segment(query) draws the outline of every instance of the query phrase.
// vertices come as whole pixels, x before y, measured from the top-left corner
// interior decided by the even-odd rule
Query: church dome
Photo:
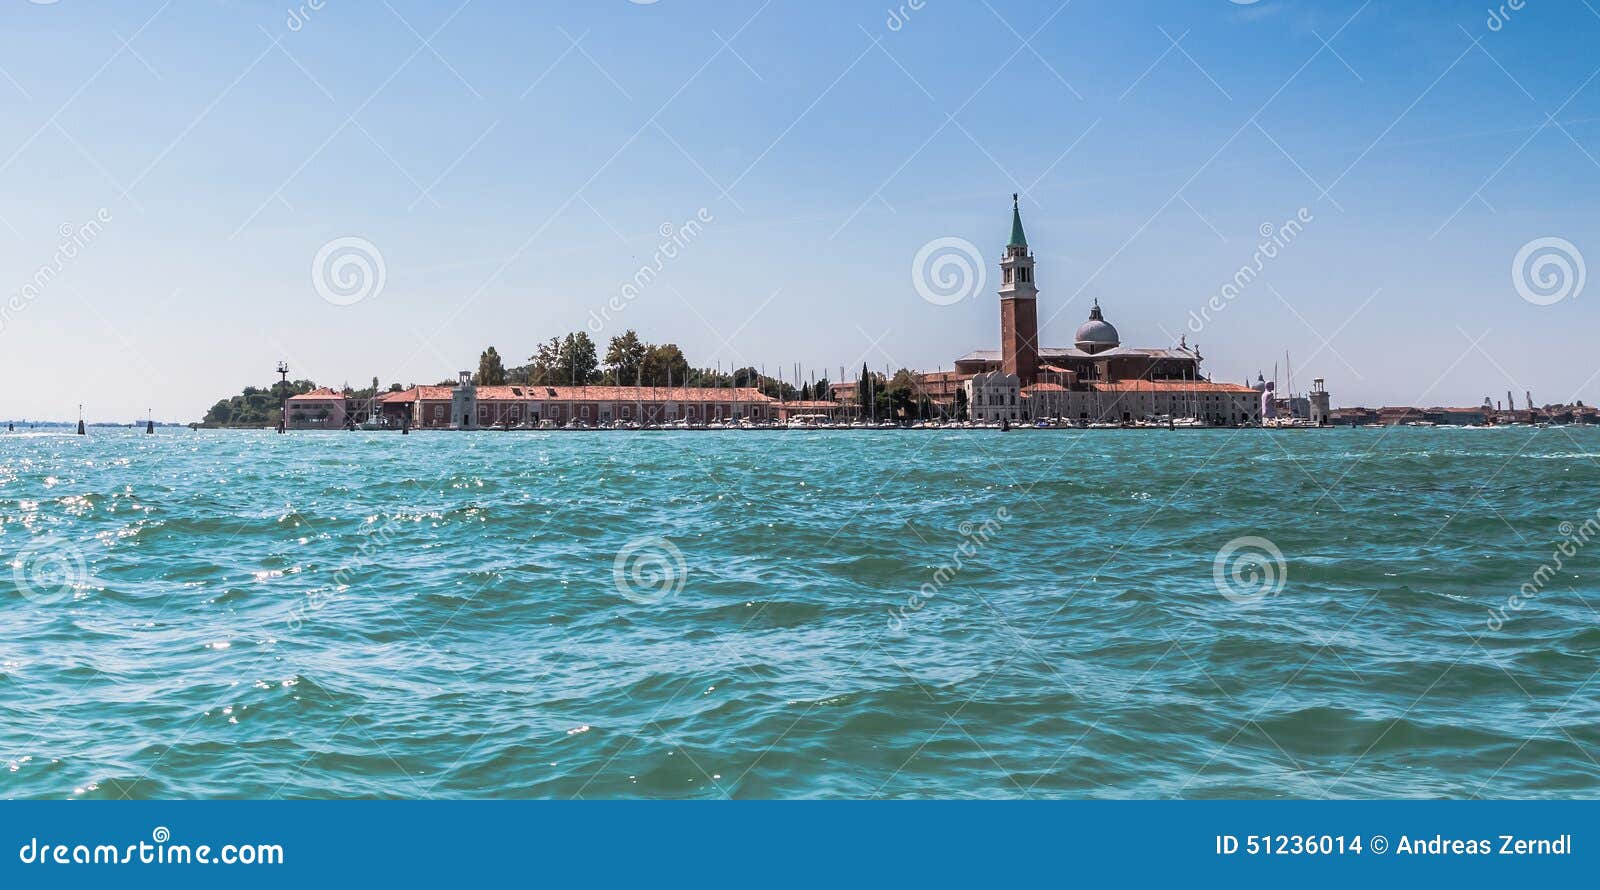
[[[1089,319],[1078,328],[1075,337],[1075,344],[1079,349],[1092,353],[1120,346],[1120,337],[1115,327],[1104,319],[1097,300],[1090,312]]]

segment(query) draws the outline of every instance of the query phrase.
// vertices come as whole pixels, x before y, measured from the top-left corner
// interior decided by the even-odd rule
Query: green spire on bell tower
[[[1013,193],[1013,222],[1011,236],[1007,247],[1026,247],[1027,244],[1020,215],[1018,194]]]

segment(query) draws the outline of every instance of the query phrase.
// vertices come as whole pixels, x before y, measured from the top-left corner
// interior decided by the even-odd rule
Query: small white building
[[[1309,395],[1310,421],[1317,426],[1326,426],[1331,422],[1330,395],[1326,389],[1324,378],[1315,378]]]
[[[969,418],[978,422],[1018,421],[1022,420],[1021,389],[1019,376],[996,370],[977,373],[963,383],[968,403]]]
[[[479,417],[477,398],[477,386],[473,383],[471,372],[464,370],[459,372],[459,384],[451,391],[451,422],[457,429],[468,430],[477,429]]]

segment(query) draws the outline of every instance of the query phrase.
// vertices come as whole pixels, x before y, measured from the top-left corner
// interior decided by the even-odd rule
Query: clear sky
[[[197,419],[214,400],[272,380],[277,360],[320,383],[433,382],[474,364],[486,344],[518,362],[548,337],[593,326],[591,315],[616,302],[601,338],[633,326],[648,340],[678,342],[694,363],[827,370],[845,366],[940,368],[971,349],[997,347],[997,270],[1016,190],[1038,266],[1044,344],[1067,345],[1096,297],[1129,346],[1198,341],[1214,378],[1239,381],[1293,357],[1297,388],[1323,375],[1338,404],[1471,404],[1531,389],[1537,401],[1600,400],[1600,283],[1578,289],[1577,259],[1600,260],[1600,2],[1537,0],[1508,4],[1335,0],[1151,0],[841,2],[398,0],[3,1],[0,24],[0,416],[71,419],[82,401],[92,420]],[[920,296],[912,263],[924,245],[944,237],[975,243],[987,267],[982,291],[949,305]],[[1218,296],[1264,239],[1303,211],[1309,222],[1235,294]],[[636,292],[622,290],[667,238],[699,215],[709,221]],[[344,244],[382,256],[382,282],[336,262],[318,280],[313,261]],[[1570,276],[1538,290],[1547,251],[1569,255]],[[1532,256],[1520,288],[1512,268],[1520,251]]]

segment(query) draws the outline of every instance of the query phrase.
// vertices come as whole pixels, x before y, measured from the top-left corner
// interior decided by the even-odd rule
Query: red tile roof
[[[1127,380],[1107,382],[1090,382],[1089,387],[1102,392],[1168,392],[1218,394],[1252,394],[1257,392],[1250,387],[1239,384],[1204,381],[1164,380]]]
[[[318,401],[341,400],[345,398],[344,394],[329,387],[322,387],[312,391],[290,397],[288,401],[292,402],[301,401]]]
[[[475,389],[478,401],[573,401],[618,402],[641,401],[777,403],[755,388],[587,386],[554,386],[518,384],[501,386],[480,386]],[[383,396],[380,401],[387,403],[398,402],[413,402],[420,398],[426,400],[450,400],[454,386],[421,386]]]
[[[419,398],[426,400],[450,400],[453,387],[446,386],[417,386],[398,392],[388,393],[380,397],[379,401],[386,404],[399,402],[404,403],[416,402]]]

